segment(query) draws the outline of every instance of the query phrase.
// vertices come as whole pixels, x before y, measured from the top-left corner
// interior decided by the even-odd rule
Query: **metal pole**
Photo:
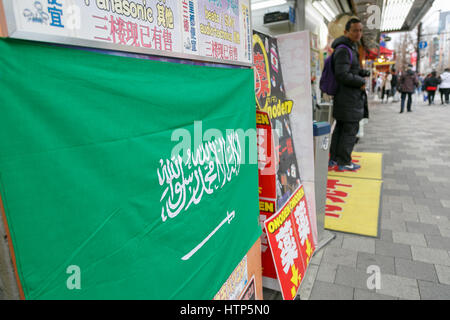
[[[417,49],[417,58],[416,67],[417,73],[420,73],[420,49],[421,35],[422,23],[421,21],[418,25],[418,32]]]

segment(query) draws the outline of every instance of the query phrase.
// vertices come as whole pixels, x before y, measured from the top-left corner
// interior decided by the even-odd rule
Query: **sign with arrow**
[[[420,49],[424,49],[427,48],[428,44],[426,41],[423,41],[419,42],[419,47]]]

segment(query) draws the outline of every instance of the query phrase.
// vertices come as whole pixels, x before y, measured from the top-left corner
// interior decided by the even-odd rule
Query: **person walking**
[[[392,102],[397,102],[395,97],[397,92],[398,81],[398,77],[397,74],[396,69],[392,68],[392,72],[391,88],[392,86],[391,90]]]
[[[404,111],[406,97],[408,98],[407,105],[407,111],[412,112],[411,105],[412,107],[412,94],[414,93],[415,89],[419,85],[418,78],[412,70],[412,65],[408,65],[406,72],[402,72],[402,74],[399,80],[399,89],[401,93],[401,108],[400,113],[403,113]]]
[[[429,105],[430,105],[434,104],[435,94],[437,90],[438,86],[440,82],[440,78],[437,78],[437,74],[434,70],[431,74],[431,76],[426,79],[424,83],[424,86],[428,94],[428,99]]]
[[[428,100],[428,94],[426,90],[425,83],[426,80],[431,77],[431,72],[430,74],[426,74],[428,75],[423,79],[421,83],[423,95],[423,102],[429,101]]]
[[[363,119],[364,113],[365,82],[365,77],[370,76],[370,72],[361,69],[358,50],[355,45],[361,40],[363,28],[361,21],[355,18],[351,18],[347,23],[345,27],[344,36],[339,37],[333,42],[332,47],[335,51],[333,55],[334,74],[338,85],[337,93],[334,98],[333,116],[336,120],[336,125],[332,135],[330,150],[329,168],[337,166],[339,171],[353,171],[358,170],[360,166],[352,162],[351,155],[357,138],[357,134],[359,130],[359,122]]]
[[[450,103],[450,68],[446,68],[444,72],[444,73],[441,74],[440,79],[441,83],[440,84],[440,89],[445,97],[445,102],[448,106]]]
[[[382,103],[383,103],[385,95],[386,97],[386,105],[388,102],[389,98],[391,94],[392,84],[391,86],[392,76],[389,70],[384,77],[383,86]]]

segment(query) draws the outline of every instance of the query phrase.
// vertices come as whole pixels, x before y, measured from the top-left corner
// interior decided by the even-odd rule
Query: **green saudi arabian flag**
[[[226,69],[167,63],[108,55],[30,42],[1,39],[0,47],[0,193],[15,255],[19,279],[26,299],[211,299],[261,234],[258,222],[258,185],[255,141],[251,137],[255,129],[253,73],[250,69]]]

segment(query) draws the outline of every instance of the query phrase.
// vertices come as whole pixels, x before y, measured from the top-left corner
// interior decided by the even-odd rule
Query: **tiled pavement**
[[[381,104],[373,101],[370,106],[370,121],[364,128],[364,135],[355,148],[357,152],[383,152],[383,180],[380,233],[378,239],[336,232],[336,238],[315,254],[300,289],[300,300],[337,299],[355,300],[364,299],[411,299],[415,300],[440,299],[450,299],[450,106],[441,106],[438,97],[435,105],[429,106],[415,99],[412,112],[399,114],[399,103]],[[370,290],[367,283],[374,284],[374,275],[368,271],[368,266],[378,266],[380,271],[380,288]],[[281,294],[264,288],[264,299],[281,299]]]

